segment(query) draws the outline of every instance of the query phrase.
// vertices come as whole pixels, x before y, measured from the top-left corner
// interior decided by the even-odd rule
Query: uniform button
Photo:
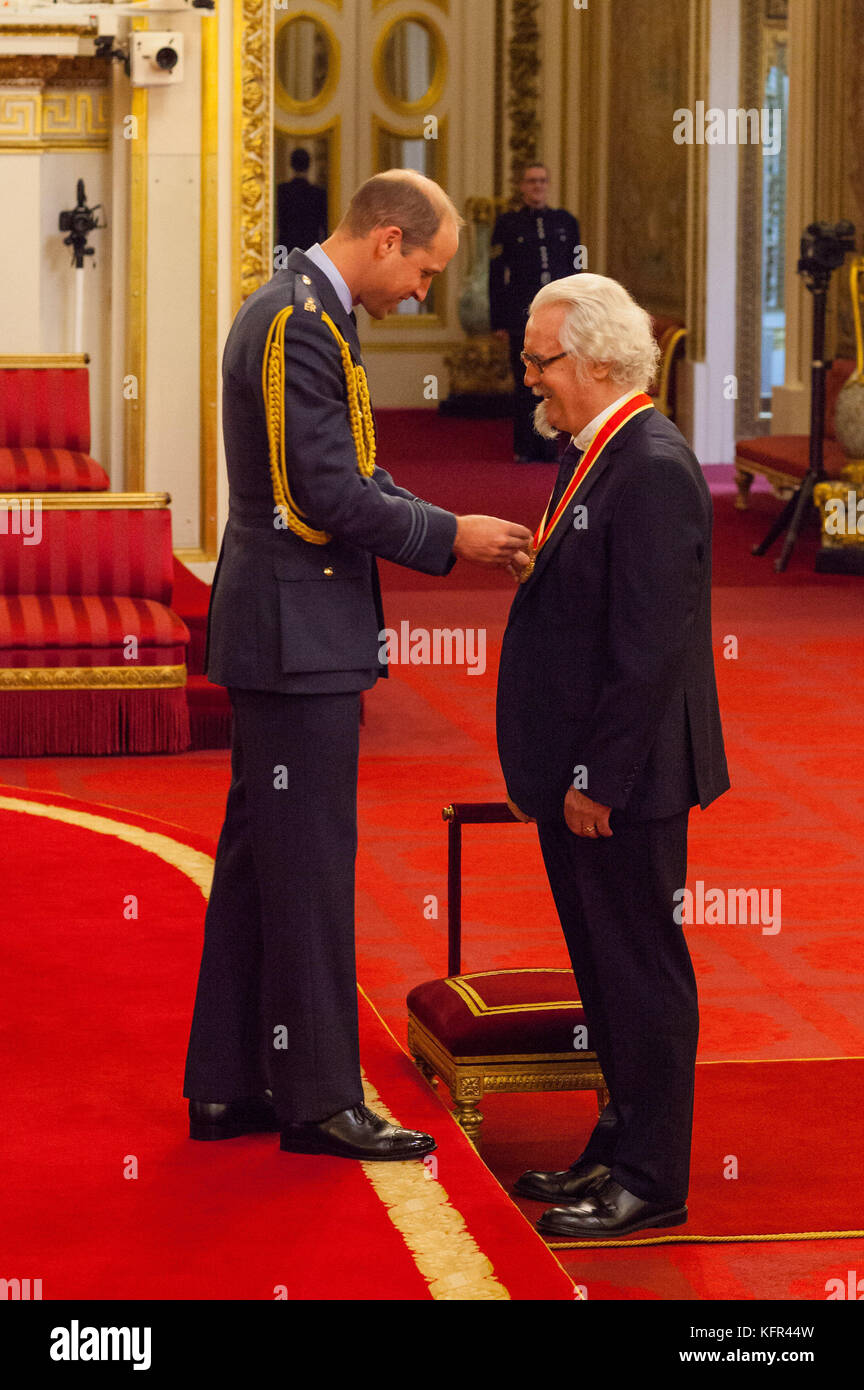
[[[333,568],[328,566],[323,569],[324,576],[329,578],[333,576],[334,573]]]
[[[312,284],[309,277],[304,274],[301,278],[302,282],[306,285]]]

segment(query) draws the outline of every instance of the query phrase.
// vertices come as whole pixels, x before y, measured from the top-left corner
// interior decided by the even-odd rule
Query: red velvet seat
[[[408,1047],[420,1070],[431,1080],[440,1076],[451,1092],[458,1122],[477,1145],[482,1118],[477,1105],[487,1091],[571,1090],[589,1089],[597,1092],[598,1114],[610,1099],[595,1053],[591,1051],[583,1012],[572,970],[543,967],[526,967],[462,974],[460,970],[461,940],[461,824],[508,823],[516,820],[505,803],[456,803],[444,809],[449,835],[448,910],[449,967],[447,977],[415,985],[408,995]]]
[[[786,497],[798,486],[809,468],[810,435],[765,435],[736,441],[735,469],[738,494],[734,503],[739,510],[747,509],[750,488],[755,475],[764,476],[780,497]],[[836,479],[849,461],[836,439],[834,417],[838,394],[856,366],[853,359],[836,359],[826,373],[823,460],[823,466],[828,479]]]
[[[21,494],[0,501],[0,755],[31,756],[43,754],[178,751],[189,746],[189,726],[185,695],[188,628],[170,607],[173,575],[170,514],[165,495],[88,497]]]
[[[37,447],[0,447],[0,493],[28,491],[43,492],[103,491],[109,488],[109,478],[104,469],[88,453],[59,448]]]
[[[430,981],[415,987],[407,997],[408,1008],[418,1026],[446,1041],[449,1051],[460,1061],[507,1057],[530,1052],[573,1058],[575,1029],[584,1025],[584,1014],[572,971],[537,968],[519,968],[475,973]]]
[[[81,491],[108,490],[110,480],[101,465],[91,457],[88,357],[47,356],[35,358],[0,356],[0,493],[16,492]]]

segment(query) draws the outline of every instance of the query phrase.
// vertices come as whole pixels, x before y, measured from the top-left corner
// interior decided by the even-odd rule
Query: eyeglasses
[[[524,366],[533,366],[538,372],[542,376],[544,369],[552,363],[568,355],[566,351],[561,352],[553,356],[542,358],[532,354],[521,351],[520,358]]]

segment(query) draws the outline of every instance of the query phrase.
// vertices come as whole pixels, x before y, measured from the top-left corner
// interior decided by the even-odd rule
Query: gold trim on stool
[[[187,668],[185,664],[132,667],[0,667],[0,691],[95,690],[167,689],[184,687],[187,682]]]

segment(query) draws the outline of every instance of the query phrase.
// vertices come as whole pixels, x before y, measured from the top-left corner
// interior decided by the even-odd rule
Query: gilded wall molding
[[[219,41],[217,16],[204,13],[201,20],[201,169],[199,266],[200,274],[200,365],[199,380],[200,422],[199,449],[199,547],[202,559],[215,558],[218,547],[218,431],[217,425],[219,365],[218,318],[218,257],[213,251],[218,245],[218,122],[219,94],[218,75]]]
[[[272,148],[272,45],[273,11],[269,0],[234,0],[234,231],[234,287],[235,311],[246,298],[270,278],[272,271],[271,192]]]
[[[131,112],[137,137],[129,142],[129,237],[127,283],[127,303],[124,376],[130,376],[135,384],[135,394],[124,400],[124,464],[125,486],[128,491],[144,491],[146,482],[147,285],[149,135],[148,130],[149,99],[147,88],[133,88],[131,94]],[[133,19],[133,32],[145,31],[149,28],[147,19]]]
[[[540,122],[537,112],[539,103],[540,43],[540,30],[537,21],[538,0],[512,0],[511,31],[508,46],[508,84],[507,109],[510,119],[509,149],[510,153],[510,193],[515,203],[520,200],[519,185],[524,166],[537,157]]]
[[[704,362],[706,350],[706,295],[707,213],[707,145],[694,142],[686,146],[687,156],[686,259],[686,297],[687,357],[689,361]],[[688,108],[695,112],[697,100],[705,100],[709,89],[710,0],[689,0]]]
[[[735,438],[750,438],[766,432],[768,422],[760,419],[761,282],[761,256],[754,255],[754,248],[761,245],[761,147],[753,145],[742,145],[738,157],[738,213],[736,313],[736,371],[738,391],[735,414]],[[740,40],[739,105],[744,108],[761,108],[761,11],[748,0],[740,0]]]

